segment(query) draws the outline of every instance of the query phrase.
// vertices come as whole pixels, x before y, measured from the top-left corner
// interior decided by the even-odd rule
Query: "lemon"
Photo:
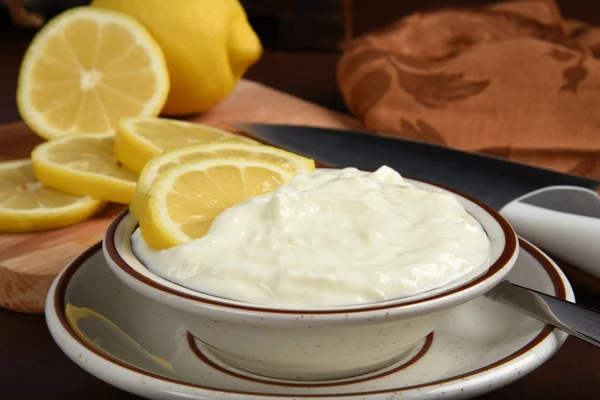
[[[315,165],[313,160],[270,146],[237,142],[218,142],[206,144],[191,145],[168,151],[150,160],[140,174],[130,207],[131,213],[138,218],[144,213],[151,185],[160,174],[171,168],[183,163],[210,159],[240,157],[258,161],[270,162],[292,170],[314,170]]]
[[[133,170],[140,172],[144,167],[147,161],[168,149],[179,147],[194,143],[205,143],[217,141],[241,141],[249,143],[257,143],[256,141],[229,132],[204,125],[182,121],[160,118],[129,118],[123,120],[119,123],[115,140],[115,155],[122,164]]]
[[[117,122],[124,117],[157,115],[165,102],[169,87],[168,74],[162,51],[145,29],[131,17],[115,12],[85,7],[79,7],[65,12],[52,20],[38,33],[24,56],[19,75],[17,102],[21,116],[31,129],[44,138],[48,139],[71,133],[103,133],[114,132]]]
[[[49,188],[36,180],[30,160],[20,160],[0,163],[0,231],[7,232],[28,232],[59,228],[74,224],[86,219],[98,211],[104,206],[104,202],[87,197],[75,197]]]
[[[251,65],[257,61],[262,52],[260,41],[248,22],[246,15],[238,0],[94,0],[91,7],[109,9],[126,13],[134,17],[146,27],[163,49],[171,81],[171,89],[163,111],[166,115],[182,115],[206,111],[225,98],[231,93],[239,79]]]
[[[73,195],[88,196],[108,201],[127,204],[130,202],[134,191],[138,176],[136,172],[120,165],[113,154],[114,136],[110,134],[91,134],[87,135],[74,135],[64,136],[38,145],[31,154],[34,170],[38,179],[47,186]]]
[[[143,238],[153,248],[162,249],[185,243],[202,236],[208,231],[213,220],[224,210],[243,201],[249,197],[269,192],[281,184],[289,182],[294,174],[293,170],[272,162],[251,160],[246,158],[219,158],[181,164],[160,174],[151,186],[147,208],[140,218],[140,227]]]

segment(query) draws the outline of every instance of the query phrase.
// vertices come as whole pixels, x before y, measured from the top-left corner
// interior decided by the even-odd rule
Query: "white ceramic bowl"
[[[485,273],[441,292],[430,292],[427,297],[392,300],[357,306],[307,310],[278,309],[236,301],[193,291],[163,279],[150,272],[136,257],[132,251],[130,238],[138,223],[126,210],[113,221],[106,233],[103,245],[104,254],[109,266],[119,279],[134,290],[171,308],[188,330],[208,347],[219,359],[232,366],[258,374],[275,378],[305,380],[328,380],[354,376],[373,371],[398,360],[414,345],[434,330],[441,316],[458,306],[484,294],[503,280],[516,261],[518,253],[516,234],[507,222],[495,211],[473,199],[452,191],[457,196],[465,208],[482,225],[491,241],[491,265]],[[429,189],[441,187],[420,181],[408,180],[418,187]]]

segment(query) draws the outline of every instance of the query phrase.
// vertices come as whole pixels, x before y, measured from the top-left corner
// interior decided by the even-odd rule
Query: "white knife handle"
[[[516,201],[506,206],[501,210],[501,214],[505,217],[519,235],[532,242],[543,249],[565,261],[595,276],[600,278],[600,218],[590,217],[555,211]]]

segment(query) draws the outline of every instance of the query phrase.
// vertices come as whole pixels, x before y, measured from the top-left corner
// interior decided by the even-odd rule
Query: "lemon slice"
[[[87,196],[114,202],[128,204],[131,200],[138,177],[137,173],[119,164],[113,154],[114,136],[110,134],[90,134],[88,135],[74,135],[64,136],[38,145],[31,154],[33,165],[37,178],[46,185],[69,194]]]
[[[140,229],[145,241],[153,248],[162,249],[185,243],[202,236],[208,231],[213,220],[224,210],[243,201],[249,197],[269,192],[284,183],[289,182],[294,174],[292,170],[275,163],[239,158],[213,159],[181,164],[162,173],[151,186],[147,208],[140,218]]]
[[[118,160],[130,169],[140,172],[144,167],[147,161],[168,149],[176,148],[195,143],[206,143],[218,141],[236,141],[250,143],[259,143],[248,138],[219,129],[200,124],[161,118],[129,118],[121,121],[118,126],[115,145],[115,153]]]
[[[158,114],[166,100],[169,88],[168,72],[162,51],[147,31],[135,19],[117,12],[85,7],[78,7],[65,12],[52,20],[39,32],[25,54],[20,70],[17,97],[18,108],[23,119],[38,135],[48,139],[71,133],[114,133],[118,121],[123,117],[154,116]]]
[[[313,160],[275,147],[239,142],[219,142],[215,143],[191,145],[167,151],[149,161],[141,172],[130,206],[131,213],[137,218],[143,213],[146,206],[150,187],[159,174],[179,164],[188,162],[219,158],[241,157],[257,161],[263,161],[276,164],[294,171],[299,170],[314,170],[315,165]]]
[[[7,232],[28,232],[59,228],[75,224],[88,218],[104,206],[104,202],[87,197],[75,197],[46,187],[36,179],[30,160],[20,160],[0,163],[0,231]]]

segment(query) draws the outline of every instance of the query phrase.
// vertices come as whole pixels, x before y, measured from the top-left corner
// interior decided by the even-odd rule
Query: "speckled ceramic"
[[[440,320],[455,307],[485,293],[504,279],[516,260],[518,251],[515,232],[501,216],[484,205],[457,194],[465,209],[481,223],[491,241],[491,266],[485,273],[454,285],[418,296],[351,307],[336,307],[313,310],[290,310],[269,308],[200,293],[172,283],[153,274],[133,255],[130,238],[138,222],[126,211],[115,219],[105,236],[104,249],[106,260],[116,276],[132,289],[179,312],[180,322],[221,361],[242,370],[251,371],[267,377],[302,380],[335,379],[350,377],[373,371],[405,359],[407,351],[433,331]],[[437,187],[412,180],[415,185],[431,190]]]
[[[523,376],[545,362],[562,344],[566,338],[565,334],[485,297],[479,297],[456,308],[450,313],[442,317],[435,332],[430,334],[399,360],[374,372],[342,380],[320,380],[312,382],[287,381],[262,377],[255,373],[230,367],[218,359],[210,349],[195,339],[187,330],[177,312],[132,290],[115,277],[105,262],[98,243],[64,270],[54,283],[48,295],[46,316],[50,332],[61,349],[79,366],[101,379],[124,390],[152,399],[250,400],[281,398],[352,399],[368,400],[460,398],[473,397],[507,384]],[[544,255],[528,243],[522,242],[518,262],[507,277],[513,282],[572,301],[574,297],[570,285],[560,270]]]

